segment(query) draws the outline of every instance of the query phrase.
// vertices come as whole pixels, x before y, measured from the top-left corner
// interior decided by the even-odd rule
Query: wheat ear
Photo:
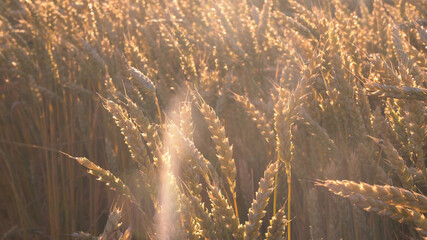
[[[401,207],[411,208],[421,212],[427,212],[427,197],[423,195],[401,188],[396,187],[387,185],[382,186],[380,185],[372,185],[361,182],[362,183],[357,183],[352,181],[342,180],[344,181],[332,180],[326,180],[320,181],[317,184],[328,188],[332,193],[346,197],[351,195],[358,194],[380,200],[385,203]]]
[[[197,196],[191,195],[189,197],[195,213],[197,221],[200,224],[201,228],[201,233],[203,237],[210,239],[217,239],[219,238],[218,234],[215,229],[216,229],[216,224],[213,220],[212,222],[212,217],[211,215],[204,206],[204,204]]]
[[[156,92],[156,87],[155,85],[150,79],[137,69],[133,67],[129,66],[128,67],[128,71],[129,71],[136,86],[145,93],[150,96],[154,98],[156,106],[158,111],[158,115],[160,123],[162,123],[162,116],[158,98]]]
[[[282,240],[284,232],[285,232],[287,221],[285,213],[285,209],[286,205],[282,205],[284,206],[278,210],[276,214],[272,217],[270,221],[270,225],[267,229],[266,238],[266,240]]]
[[[162,149],[162,144],[160,140],[159,134],[156,128],[155,124],[151,124],[148,118],[146,117],[141,108],[140,108],[128,97],[126,97],[127,102],[127,106],[129,110],[129,115],[134,123],[138,128],[138,130],[142,133],[141,135],[145,141],[147,147],[153,157],[153,161],[156,162],[160,155],[157,151],[157,149]]]
[[[134,122],[130,120],[129,116],[126,110],[119,105],[109,100],[103,99],[104,103],[104,108],[108,110],[111,114],[115,120],[117,126],[121,128],[121,132],[125,139],[125,141],[131,153],[131,157],[142,166],[149,166],[149,159],[147,150],[143,141],[143,138]]]
[[[413,178],[408,169],[407,165],[406,165],[404,160],[390,142],[391,141],[385,140],[384,141],[370,137],[376,142],[377,142],[385,154],[387,159],[390,163],[392,167],[397,173],[398,176],[402,183],[405,188],[410,189],[413,187]]]
[[[110,213],[106,224],[103,233],[99,236],[98,240],[118,239],[122,236],[122,232],[120,230],[121,224],[122,226],[121,219],[121,210],[117,208],[114,208]]]
[[[319,141],[323,143],[327,146],[328,150],[334,154],[338,152],[336,145],[332,139],[331,139],[326,131],[317,121],[313,119],[303,107],[302,106],[297,116],[297,120],[296,121],[308,127],[312,134],[316,136]]]
[[[212,215],[218,224],[225,226],[228,232],[231,233],[235,240],[243,240],[244,233],[244,229],[242,225],[241,225],[232,208],[229,204],[226,198],[222,195],[220,190],[215,186],[211,186],[211,190],[209,191],[209,195],[212,205]]]
[[[103,182],[111,189],[116,191],[124,196],[133,203],[137,205],[138,207],[138,204],[135,198],[132,194],[128,187],[125,185],[123,181],[112,174],[111,172],[100,167],[84,157],[72,157],[80,164],[88,169],[88,173],[98,177],[97,180]]]
[[[181,131],[184,135],[186,137],[190,139],[193,139],[194,127],[192,120],[192,115],[191,110],[192,112],[192,107],[191,102],[186,102],[181,106],[180,111],[180,119],[179,126],[181,130]]]
[[[265,209],[268,203],[270,196],[274,189],[273,185],[275,181],[274,181],[276,174],[278,170],[279,161],[276,161],[268,166],[264,173],[264,177],[259,181],[259,187],[254,200],[248,214],[248,220],[245,225],[245,240],[253,240],[257,239],[260,233],[259,230],[262,224],[262,220],[266,213]]]
[[[419,232],[423,239],[427,239],[427,221],[423,214],[421,214],[417,211],[408,208],[389,205],[385,203],[380,200],[358,194],[356,194],[348,197],[348,198],[352,203],[365,210],[371,212],[384,216],[390,217],[392,219],[396,221],[408,223],[412,223],[415,225],[415,229]]]
[[[212,182],[215,184],[219,184],[220,181],[217,172],[212,164],[203,155],[195,146],[193,141],[187,138],[179,130],[177,126],[169,128],[171,129],[171,135],[174,136],[177,141],[176,147],[182,152],[183,157],[190,158],[192,162],[190,163],[195,166],[196,170],[205,180],[208,184],[212,184]]]
[[[215,112],[215,111],[202,100],[200,106],[200,110],[205,119],[209,126],[209,130],[211,134],[211,137],[216,146],[218,160],[220,164],[221,174],[225,177],[230,188],[230,192],[232,193],[234,202],[234,209],[237,217],[238,215],[236,196],[235,188],[236,186],[236,169],[235,162],[233,158],[232,146],[231,146],[227,137],[226,138],[225,130]]]
[[[369,81],[365,83],[365,87],[366,87],[370,95],[373,95],[381,97],[386,97],[400,99],[412,99],[422,101],[426,101],[427,99],[427,89],[421,88],[402,86],[397,86],[381,84],[375,82]]]
[[[426,182],[422,171],[414,167],[410,167],[409,169],[408,167],[408,171],[413,179],[414,183],[420,187],[425,188],[423,189],[427,188],[427,184]]]
[[[249,100],[247,97],[241,96],[237,94],[234,94],[234,98],[236,102],[240,103],[247,113],[256,124],[257,127],[261,134],[264,138],[267,143],[274,143],[274,134],[273,130],[271,126],[266,119],[265,114],[261,113]]]

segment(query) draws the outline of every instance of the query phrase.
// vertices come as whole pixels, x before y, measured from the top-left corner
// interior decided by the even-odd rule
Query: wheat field
[[[427,57],[427,0],[147,0],[1,0],[0,5],[0,239],[92,239],[105,240],[148,239],[265,239],[269,240],[288,239],[427,239],[427,125]]]

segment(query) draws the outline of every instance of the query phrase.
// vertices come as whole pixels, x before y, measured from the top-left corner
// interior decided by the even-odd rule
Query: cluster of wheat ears
[[[305,0],[223,0],[136,0],[120,1],[80,0],[76,1],[0,0],[0,125],[0,177],[0,188],[5,190],[0,199],[0,231],[5,239],[23,238],[140,239],[399,239],[427,238],[427,167],[427,80],[427,2],[423,0],[333,0],[327,1]],[[78,174],[84,169],[106,185],[97,185],[88,174]]]

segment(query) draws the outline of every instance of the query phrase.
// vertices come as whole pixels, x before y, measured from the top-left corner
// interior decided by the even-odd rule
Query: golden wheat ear
[[[211,138],[215,144],[216,148],[218,161],[220,165],[221,175],[225,178],[232,196],[234,205],[234,210],[237,218],[239,217],[237,204],[236,187],[236,178],[237,172],[234,158],[233,157],[233,149],[231,144],[226,136],[225,130],[214,110],[206,103],[199,94],[199,108],[205,120],[208,125],[208,128],[211,134]]]
[[[397,174],[404,188],[411,189],[414,187],[413,182],[413,177],[411,173],[410,174],[409,169],[404,160],[400,155],[398,152],[390,142],[390,141],[386,139],[384,140],[378,139],[371,137],[369,137],[380,146],[386,157],[386,161],[390,164],[392,168]]]
[[[234,160],[232,155],[233,155],[232,147],[229,142],[228,138],[226,137],[225,130],[214,110],[202,100],[200,104],[200,111],[204,117],[205,120],[208,125],[208,128],[211,134],[211,137],[216,146],[218,160],[220,164],[221,173],[226,179],[230,187],[231,192],[234,193],[235,185],[236,172],[236,168]]]
[[[340,181],[336,180],[325,180],[321,182],[318,182],[317,185],[323,186],[328,188],[332,192],[338,195],[346,197],[356,194],[358,194],[380,200],[385,203],[396,206],[414,209],[421,212],[427,212],[427,197],[421,194],[401,188],[387,185],[372,185],[362,182],[358,183],[351,181],[344,180]]]
[[[366,89],[368,90],[370,95],[388,98],[405,99],[411,99],[421,101],[427,101],[427,89],[421,88],[402,86],[398,86],[381,84],[371,81],[367,81],[365,84]]]
[[[274,180],[279,167],[280,162],[276,161],[268,166],[264,173],[264,177],[259,181],[259,187],[254,200],[248,214],[248,220],[245,225],[245,239],[249,240],[256,240],[260,233],[260,228],[262,224],[262,220],[266,213],[265,209],[268,203],[270,196],[274,189],[273,185],[275,181]]]
[[[127,228],[123,234],[120,229],[122,225],[121,220],[122,216],[121,215],[122,212],[121,209],[115,207],[111,210],[105,226],[102,234],[97,237],[85,232],[76,232],[71,235],[72,239],[89,240],[130,240],[132,232],[132,226]]]
[[[121,231],[120,230],[121,224],[122,226],[121,217],[121,210],[115,207],[110,213],[103,232],[99,237],[98,240],[105,240],[116,239],[118,240],[123,235]]]
[[[275,139],[274,132],[272,126],[268,122],[264,113],[260,112],[250,101],[247,97],[239,95],[235,93],[233,93],[235,101],[239,103],[245,110],[251,119],[251,120],[255,122],[258,129],[265,140],[268,143],[274,144],[274,137]]]
[[[140,206],[139,205],[135,198],[128,187],[127,186],[123,181],[112,174],[111,172],[100,167],[84,157],[73,157],[69,156],[74,159],[81,165],[87,168],[88,173],[98,177],[97,180],[105,183],[106,186],[122,195],[134,204],[138,206]]]
[[[140,167],[149,167],[150,163],[149,155],[144,143],[142,134],[140,133],[136,124],[131,119],[127,110],[120,105],[110,100],[105,99],[101,97],[104,103],[104,108],[108,110],[113,117],[115,121],[117,126],[119,127],[131,154],[132,159],[138,163]]]
[[[181,131],[184,135],[186,137],[192,140],[193,138],[194,129],[194,125],[192,119],[192,102],[184,102],[180,108],[179,114],[180,116],[179,126]]]
[[[266,240],[282,240],[286,229],[287,221],[288,221],[286,217],[285,212],[286,204],[281,208],[280,208],[276,214],[272,217],[270,221],[270,225],[267,229],[266,238]]]
[[[216,186],[211,186],[211,190],[209,192],[209,197],[211,202],[212,208],[212,215],[215,222],[218,227],[222,226],[222,228],[218,228],[217,231],[224,232],[225,236],[231,234],[235,240],[244,240],[244,229],[239,220],[235,214],[232,207],[229,203],[225,197],[221,192]]]
[[[216,231],[217,227],[215,222],[212,220],[212,216],[209,212],[204,205],[204,203],[197,197],[193,195],[189,195],[190,202],[194,211],[197,224],[199,224],[201,229],[201,234],[204,238],[211,239],[219,239],[220,234]]]
[[[391,186],[372,185],[364,183],[356,183],[352,181],[324,180],[317,180],[316,185],[325,187],[333,193],[339,196],[348,198],[352,203],[367,211],[376,213],[376,214],[389,217],[396,221],[414,224],[415,230],[425,239],[427,236],[427,220],[423,214],[427,209],[427,197],[423,195],[400,188]]]

